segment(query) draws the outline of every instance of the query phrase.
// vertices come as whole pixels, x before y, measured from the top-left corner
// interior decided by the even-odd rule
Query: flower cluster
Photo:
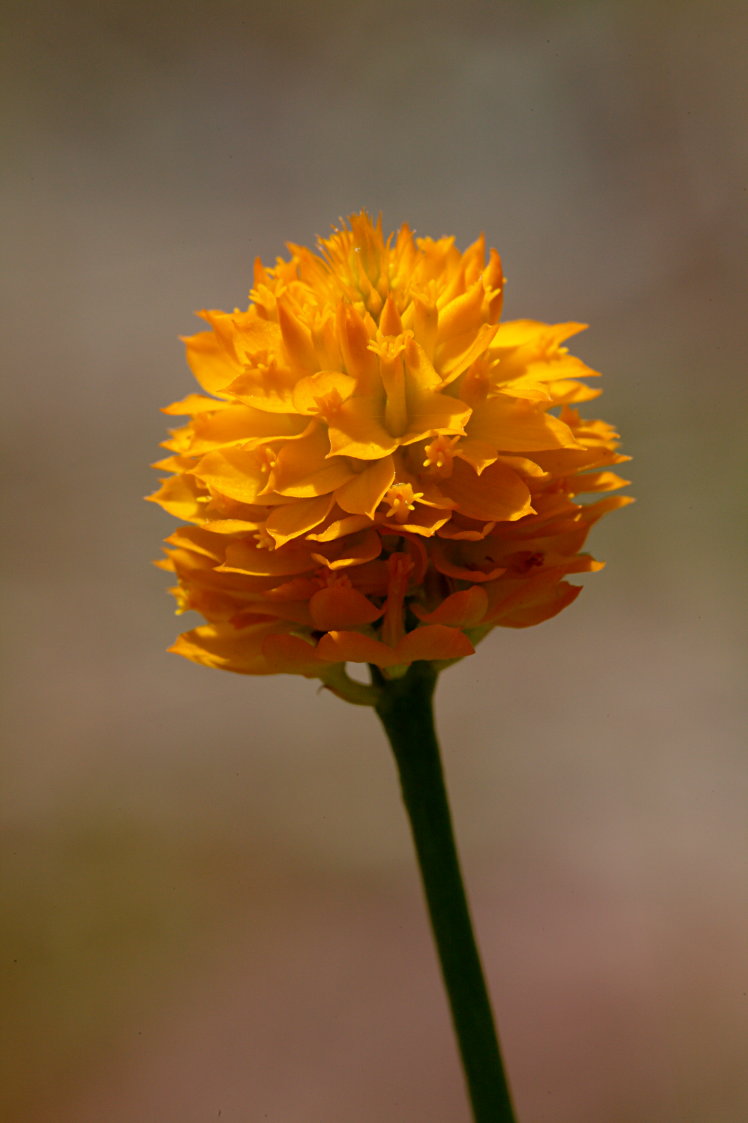
[[[500,323],[504,279],[499,256],[480,239],[461,254],[451,238],[416,238],[406,226],[385,241],[381,227],[362,212],[319,244],[319,252],[290,244],[290,257],[267,269],[258,260],[247,311],[200,313],[211,329],[186,339],[188,360],[203,393],[193,393],[164,411],[190,418],[165,444],[171,455],[156,466],[172,473],[152,499],[188,524],[168,538],[168,560],[158,563],[176,574],[179,610],[197,610],[209,623],[180,636],[172,650],[206,665],[252,674],[287,672],[318,678],[334,686],[348,662],[373,664],[395,677],[416,660],[450,661],[473,653],[475,643],[495,626],[524,627],[546,620],[570,603],[580,591],[565,576],[601,568],[582,548],[590,527],[602,515],[628,501],[615,495],[580,502],[580,493],[607,493],[626,483],[610,468],[623,460],[609,424],[582,419],[575,407],[600,393],[580,381],[595,374],[562,345],[585,325],[522,320]]]

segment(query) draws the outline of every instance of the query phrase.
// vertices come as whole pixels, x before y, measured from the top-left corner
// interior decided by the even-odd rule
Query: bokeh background
[[[465,868],[522,1123],[742,1123],[748,1116],[748,767],[744,751],[745,360],[748,6],[742,0],[542,3],[537,0],[319,0],[18,2],[3,4],[6,155],[3,188],[7,378],[2,416],[5,496],[4,823],[1,960],[4,1011],[0,1116],[9,1123],[412,1123],[467,1123],[467,1108],[391,761],[373,717],[289,676],[257,681],[200,669],[164,652],[177,630],[164,574],[150,567],[171,520],[144,502],[167,421],[158,408],[192,389],[177,336],[197,329],[193,309],[244,304],[255,254],[272,261],[287,240],[306,243],[361,205],[429,234],[454,233],[464,247],[483,229],[505,258],[508,316],[589,321],[577,351],[607,376],[599,413],[621,425],[638,503],[595,529],[592,548],[610,563],[563,616],[527,632],[497,632],[440,684],[439,717]]]

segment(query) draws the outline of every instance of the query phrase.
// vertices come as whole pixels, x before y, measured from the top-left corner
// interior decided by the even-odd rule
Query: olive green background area
[[[467,1123],[467,1108],[392,765],[374,717],[288,675],[262,681],[209,671],[164,653],[178,629],[164,574],[149,565],[174,522],[140,498],[156,484],[150,469],[168,422],[158,408],[193,389],[177,336],[196,330],[193,309],[244,305],[255,254],[271,262],[287,240],[306,243],[361,205],[425,234],[453,233],[464,247],[482,230],[505,259],[507,316],[590,322],[577,353],[604,373],[605,396],[583,408],[620,425],[638,503],[596,527],[590,545],[608,564],[564,615],[527,632],[498,631],[439,684],[438,715],[471,898],[522,1123],[742,1123],[747,1117],[748,766],[744,750],[745,533],[746,55],[748,8],[744,3],[369,2],[349,3],[26,3],[4,4],[6,163],[3,179],[6,383],[4,410],[5,725],[0,970],[4,1006],[0,1118],[26,1123]]]

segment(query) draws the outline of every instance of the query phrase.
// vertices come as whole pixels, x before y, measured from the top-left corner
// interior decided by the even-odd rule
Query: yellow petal
[[[196,462],[196,458],[183,456],[174,455],[160,460],[150,465],[154,469],[176,473],[186,471],[193,467]]]
[[[569,322],[552,325],[548,323],[525,319],[510,321],[504,321],[500,326],[495,342],[496,346],[504,348],[512,348],[532,342],[540,336],[547,338],[552,332],[554,342],[558,344],[575,334],[585,330],[588,325],[581,323]]]
[[[561,380],[553,382],[548,388],[554,404],[579,403],[593,400],[603,394],[601,389],[589,387],[582,383],[574,380]]]
[[[217,518],[205,517],[202,522],[203,527],[214,533],[222,535],[246,535],[257,531],[262,520],[251,520],[235,518]]]
[[[282,337],[279,325],[274,321],[261,317],[255,308],[251,307],[246,311],[223,317],[223,322],[217,321],[214,315],[206,316],[218,333],[228,331],[228,337],[239,361],[243,363],[251,363],[259,358],[265,359],[280,355],[282,344]]]
[[[465,371],[484,353],[491,344],[497,331],[497,325],[485,324],[474,334],[470,333],[466,336],[453,340],[440,358],[439,367],[443,380],[444,385],[450,383]]]
[[[330,422],[329,432],[331,451],[331,455],[346,455],[367,460],[375,460],[386,456],[398,447],[399,439],[389,434],[378,418],[382,407],[380,399],[376,396],[365,398],[356,396],[343,404],[340,410]]]
[[[336,490],[336,501],[343,510],[351,514],[360,514],[373,518],[377,507],[395,478],[395,469],[393,457],[388,455],[372,463]]]
[[[574,437],[568,425],[542,410],[536,403],[500,394],[476,405],[467,428],[468,437],[492,443],[499,452],[523,452],[564,448],[577,449],[582,447]]]
[[[253,371],[244,372],[227,387],[227,392],[240,403],[266,413],[293,414],[297,412],[293,402],[293,390],[297,376],[292,372],[275,367],[270,371],[260,373]]]
[[[369,517],[362,515],[351,515],[343,518],[334,520],[323,528],[307,535],[309,540],[321,542],[329,542],[357,532],[366,528],[370,525]]]
[[[203,518],[204,507],[199,501],[203,493],[195,480],[184,476],[176,476],[163,481],[161,487],[147,500],[157,503],[165,510],[176,517],[188,521]]]
[[[193,437],[188,450],[193,454],[207,452],[230,445],[240,444],[248,450],[269,441],[294,438],[303,434],[308,427],[308,418],[270,413],[242,405],[234,405],[217,413],[195,417],[192,426]]]
[[[281,495],[291,497],[307,498],[329,494],[344,485],[353,478],[354,474],[349,464],[342,458],[335,458],[328,461],[321,467],[310,471],[298,477],[296,482],[288,482],[281,486],[275,478],[273,481],[274,490]]]
[[[225,544],[222,540],[203,528],[195,526],[181,527],[166,539],[167,543],[179,548],[186,548],[193,552],[201,554],[212,562],[221,560],[223,556],[223,551]]]
[[[409,512],[402,522],[382,515],[378,522],[382,531],[397,534],[409,533],[429,538],[448,522],[452,513],[451,509],[444,510],[425,505],[417,501],[413,510]]]
[[[224,400],[208,397],[195,393],[191,393],[181,400],[162,408],[161,412],[169,415],[184,416],[188,415],[192,416],[200,413],[212,411],[226,407],[228,403]]]
[[[183,339],[186,345],[188,363],[196,379],[207,393],[218,394],[240,373],[241,367],[213,332],[202,332]]]
[[[191,473],[208,487],[228,497],[247,504],[254,504],[267,482],[267,475],[262,469],[255,454],[238,448],[226,448],[221,451],[209,452],[202,457]]]
[[[384,304],[380,317],[379,327],[382,334],[393,336],[400,335],[403,331],[403,324],[392,296],[388,296]]]
[[[407,430],[403,438],[403,444],[412,443],[437,433],[443,435],[463,435],[472,412],[471,408],[464,403],[445,394],[435,393],[429,393],[418,396],[411,408]]]
[[[357,381],[359,392],[363,394],[370,392],[377,379],[378,367],[376,356],[369,350],[370,334],[366,321],[353,306],[341,300],[337,310],[337,320],[338,338],[346,369]]]
[[[326,494],[341,486],[353,477],[353,471],[345,459],[329,456],[330,442],[324,426],[313,421],[307,434],[297,440],[287,442],[280,448],[273,468],[271,484],[273,490],[286,496],[308,497]]]
[[[466,291],[452,300],[440,310],[438,324],[439,337],[440,341],[446,341],[455,336],[463,336],[469,332],[473,333],[479,328],[482,318],[481,311],[485,292],[483,283],[479,280]]]
[[[308,499],[275,508],[265,522],[264,529],[279,547],[319,525],[326,517],[333,505],[333,498],[328,494],[315,499]]]
[[[356,388],[356,380],[350,376],[336,371],[319,371],[313,375],[300,379],[296,384],[293,391],[293,407],[300,413],[314,416],[333,417],[337,408],[353,394]]]
[[[317,366],[317,361],[309,329],[291,307],[289,302],[285,300],[279,300],[277,305],[278,321],[281,331],[285,352],[290,361],[299,367],[314,370]]]

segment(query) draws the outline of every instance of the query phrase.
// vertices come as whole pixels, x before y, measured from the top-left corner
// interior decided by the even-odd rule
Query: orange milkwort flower
[[[499,256],[480,238],[462,254],[450,238],[416,238],[406,225],[385,241],[380,224],[361,212],[319,243],[319,252],[289,244],[290,258],[267,268],[257,261],[248,310],[201,312],[210,329],[186,339],[188,361],[204,393],[192,393],[164,412],[190,417],[164,444],[171,454],[155,466],[172,473],[152,499],[187,524],[168,538],[168,559],[157,564],[176,573],[178,611],[197,610],[209,623],[181,635],[171,650],[206,665],[249,674],[294,673],[317,678],[345,695],[346,662],[375,664],[387,678],[400,676],[414,660],[452,661],[473,653],[476,642],[495,626],[523,627],[541,622],[567,606],[581,591],[564,578],[602,566],[580,550],[594,521],[631,500],[611,494],[587,503],[579,495],[611,492],[626,483],[610,468],[628,458],[617,453],[617,434],[606,422],[583,420],[576,407],[599,394],[580,380],[596,375],[562,344],[586,325],[519,320],[500,323],[504,279]]]

